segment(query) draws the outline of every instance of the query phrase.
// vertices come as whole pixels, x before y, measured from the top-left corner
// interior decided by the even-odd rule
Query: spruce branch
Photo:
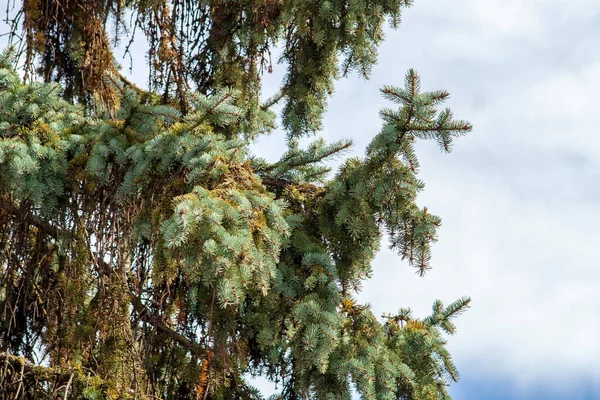
[[[372,272],[372,263],[386,231],[395,250],[422,274],[428,267],[439,219],[417,206],[417,194],[425,186],[418,178],[417,139],[435,140],[443,151],[450,151],[453,140],[471,127],[438,107],[450,96],[444,91],[422,92],[419,75],[410,69],[400,87],[386,86],[381,92],[395,107],[382,110],[383,127],[369,146],[365,158],[349,158],[330,181],[326,161],[345,152],[352,142],[317,140],[301,149],[299,137],[318,132],[336,78],[352,69],[366,77],[375,62],[386,18],[395,23],[409,0],[363,0],[302,3],[302,7],[287,7],[284,1],[242,2],[232,9],[222,1],[192,2],[79,2],[80,7],[25,7],[22,11],[29,67],[35,62],[47,76],[67,85],[23,84],[15,70],[0,68],[0,191],[0,225],[0,267],[7,270],[0,282],[0,306],[14,311],[8,326],[0,324],[0,336],[16,354],[31,354],[31,347],[48,355],[51,367],[64,374],[38,384],[43,396],[104,397],[129,391],[135,398],[259,398],[244,382],[243,374],[264,375],[283,384],[282,398],[351,398],[353,387],[362,398],[448,398],[444,383],[458,378],[441,334],[454,332],[453,318],[462,306],[437,304],[430,319],[417,320],[405,309],[382,323],[367,305],[352,304],[352,295]],[[142,91],[115,70],[105,24],[132,11],[136,26],[149,39],[150,91]],[[288,147],[275,164],[248,156],[248,143],[274,128],[276,104],[283,102],[282,119]],[[279,92],[261,103],[260,69],[271,45],[284,39],[282,60],[288,68]],[[61,360],[102,375],[101,386],[88,393],[69,368],[61,369]],[[8,397],[29,395],[27,364],[15,365]],[[38,43],[52,43],[54,53],[46,53]]]

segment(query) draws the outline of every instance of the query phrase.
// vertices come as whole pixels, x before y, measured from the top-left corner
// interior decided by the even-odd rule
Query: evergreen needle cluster
[[[431,316],[418,319],[407,308],[379,319],[355,298],[362,282],[371,275],[371,263],[385,234],[398,254],[423,275],[428,269],[440,219],[415,203],[420,189],[415,140],[433,140],[447,153],[454,139],[471,131],[470,123],[454,119],[450,110],[439,108],[449,95],[445,91],[422,92],[418,73],[409,69],[403,87],[385,86],[381,92],[395,107],[381,111],[383,123],[361,158],[349,158],[333,176],[324,163],[348,150],[351,141],[328,143],[319,138],[303,149],[298,140],[319,130],[326,103],[336,78],[354,69],[367,76],[375,60],[385,20],[396,24],[406,0],[327,0],[99,1],[25,0],[22,6],[24,47],[26,72],[42,78],[24,82],[15,70],[15,51],[8,49],[0,57],[0,397],[24,398],[151,399],[262,399],[247,378],[260,375],[276,382],[279,392],[270,399],[351,399],[356,392],[362,399],[448,399],[447,386],[459,376],[445,345],[445,334],[454,334],[453,319],[468,307],[470,300],[464,297],[447,306],[436,300]],[[141,90],[119,75],[112,55],[107,20],[112,19],[121,38],[124,14],[129,13],[150,44],[150,91]],[[259,136],[273,132],[278,118],[271,108],[283,101],[282,124],[287,136],[287,149],[275,163],[251,155],[248,148]],[[275,43],[281,46],[288,71],[279,93],[262,104],[259,98],[261,75]]]

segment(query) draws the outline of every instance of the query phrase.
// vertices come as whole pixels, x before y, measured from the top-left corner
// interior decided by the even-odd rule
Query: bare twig
[[[69,380],[65,389],[65,391],[64,400],[67,400],[68,396],[69,389],[73,379],[73,374],[71,374],[69,378]]]

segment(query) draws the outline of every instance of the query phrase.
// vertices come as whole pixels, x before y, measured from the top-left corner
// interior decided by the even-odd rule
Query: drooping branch
[[[188,350],[194,355],[199,356],[205,353],[204,349],[199,344],[195,343],[171,328],[159,317],[151,314],[149,310],[144,306],[140,298],[132,294],[131,297],[132,304],[138,316],[144,321],[155,327],[159,331],[164,334],[177,343]]]
[[[38,365],[32,361],[25,358],[13,355],[7,352],[0,352],[0,365],[9,365],[16,371],[23,371],[23,374],[34,375],[39,380],[62,379],[68,380],[72,376],[73,372],[62,369]]]
[[[188,350],[193,354],[199,356],[205,352],[200,346],[174,330],[167,325],[160,317],[153,315],[143,304],[140,298],[131,293],[131,299],[133,308],[141,319],[153,326],[158,330]],[[7,209],[16,219],[21,219],[40,230],[44,233],[56,239],[60,237],[64,237],[69,235],[69,233],[53,225],[33,214],[29,210],[23,211],[8,204]],[[95,258],[104,264],[100,257]],[[5,358],[8,356],[19,359],[18,357],[6,355]],[[30,366],[35,366],[32,362]],[[30,368],[26,365],[26,369]]]
[[[18,208],[11,204],[5,204],[4,206],[7,211],[16,219],[26,223],[35,227],[44,233],[56,239],[60,237],[69,236],[68,232],[60,228],[53,225],[34,214],[29,210],[23,210]]]

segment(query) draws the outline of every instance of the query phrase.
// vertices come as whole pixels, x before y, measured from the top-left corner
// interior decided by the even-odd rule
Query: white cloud
[[[507,38],[525,37],[529,40],[538,40],[543,32],[543,27],[539,10],[544,3],[537,1],[507,0],[488,0],[484,1],[470,0],[457,0],[453,1],[437,0],[426,4],[417,2],[414,8],[406,12],[405,20],[409,25],[411,18],[420,19],[424,25],[423,31],[432,37],[431,43],[437,52],[450,57],[460,57],[478,62],[493,62],[503,57],[506,51],[510,51],[504,47]],[[505,51],[499,51],[503,47]]]
[[[578,151],[589,156],[593,159],[600,160],[600,147],[598,141],[600,122],[600,65],[600,59],[596,63],[582,67],[581,69],[556,75],[535,83],[519,94],[522,100],[521,119],[528,127],[538,126],[536,130],[530,130],[526,136],[531,146],[536,142],[541,142],[542,146],[566,148]]]

